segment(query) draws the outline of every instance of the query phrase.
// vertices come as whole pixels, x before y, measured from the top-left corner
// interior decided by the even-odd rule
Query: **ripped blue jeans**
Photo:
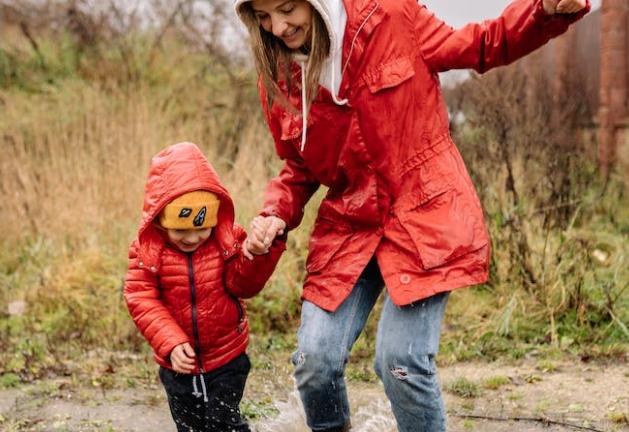
[[[445,412],[434,359],[438,350],[441,325],[449,293],[442,293],[403,307],[396,306],[386,294],[377,332],[375,370],[382,382],[398,425],[398,430],[402,432],[442,432],[446,431]],[[344,375],[351,349],[364,327],[368,317],[384,287],[377,263],[374,258],[359,279],[350,295],[334,313],[328,312],[307,301],[302,306],[301,323],[298,333],[298,348],[292,355],[297,385],[306,414],[307,425],[314,431],[323,431],[341,427],[350,421],[350,412]]]

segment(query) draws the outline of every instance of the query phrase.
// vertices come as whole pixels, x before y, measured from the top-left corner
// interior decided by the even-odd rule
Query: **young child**
[[[249,339],[248,325],[242,298],[250,298],[259,293],[273,271],[286,244],[281,240],[274,242],[268,254],[244,257],[242,245],[247,235],[242,227],[234,222],[234,205],[214,169],[195,144],[181,143],[170,146],[153,157],[146,186],[143,210],[139,231],[130,248],[128,272],[124,289],[124,296],[131,316],[142,334],[153,348],[155,359],[159,365],[159,375],[167,394],[170,410],[179,432],[232,432],[251,431],[241,416],[239,407],[250,365],[246,350]]]

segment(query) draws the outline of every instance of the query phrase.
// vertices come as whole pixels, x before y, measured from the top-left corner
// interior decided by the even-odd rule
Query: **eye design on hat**
[[[206,207],[204,206],[199,212],[196,216],[193,221],[194,226],[196,227],[201,226],[204,224],[206,215]]]
[[[193,225],[196,227],[202,226],[205,221],[207,210],[206,206],[203,206],[193,220]],[[181,218],[188,218],[192,213],[192,209],[186,207],[181,210],[178,217]]]

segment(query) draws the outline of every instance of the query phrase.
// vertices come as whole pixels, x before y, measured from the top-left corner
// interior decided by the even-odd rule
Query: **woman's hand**
[[[580,11],[586,7],[586,0],[543,0],[543,8],[545,12],[549,15],[560,14],[567,14],[576,13]]]
[[[280,218],[276,216],[257,216],[252,220],[246,241],[243,250],[245,257],[252,260],[254,255],[267,254],[272,243],[276,237],[284,234],[286,227],[286,223]]]
[[[170,356],[170,360],[174,371],[180,373],[185,374],[189,374],[193,372],[195,365],[195,359],[196,355],[192,347],[189,343],[185,343],[175,347],[171,352]]]

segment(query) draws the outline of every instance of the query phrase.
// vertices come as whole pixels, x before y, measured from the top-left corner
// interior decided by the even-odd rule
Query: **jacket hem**
[[[470,277],[469,275],[464,277],[456,278],[436,284],[429,290],[423,290],[415,296],[406,296],[402,299],[394,294],[392,295],[390,290],[388,290],[390,296],[393,302],[398,306],[405,306],[430,297],[437,294],[482,284],[489,280],[489,271],[483,271]],[[334,312],[350,294],[351,289],[344,296],[335,298],[332,302],[328,296],[319,295],[315,292],[305,290],[301,297],[302,301],[306,300],[329,312]]]

